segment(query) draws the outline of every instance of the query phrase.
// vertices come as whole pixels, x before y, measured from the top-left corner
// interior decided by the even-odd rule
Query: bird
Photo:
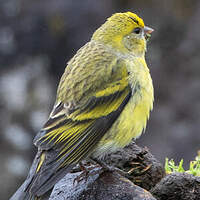
[[[145,60],[145,55],[147,48],[147,41],[154,29],[144,25],[143,19],[133,12],[116,13],[107,19],[93,34],[90,41],[80,48],[67,64],[58,86],[56,100],[48,119],[40,131],[35,137],[33,143],[38,149],[37,153],[34,159],[28,175],[25,181],[10,200],[29,200],[44,199],[58,181],[64,177],[78,163],[88,158],[92,158],[101,160],[106,155],[126,146],[134,139],[138,138],[145,130],[150,113],[153,107],[154,97],[154,90],[151,76]]]

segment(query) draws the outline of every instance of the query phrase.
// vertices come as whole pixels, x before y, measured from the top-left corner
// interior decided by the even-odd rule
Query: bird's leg
[[[79,162],[79,167],[74,170],[73,172],[80,172],[81,170],[81,174],[76,177],[73,182],[74,185],[76,181],[78,184],[80,181],[85,180],[85,182],[87,181],[89,176],[92,175],[100,174],[99,173],[99,169],[94,171],[91,171],[98,168],[97,164],[96,163],[92,166],[87,166],[87,164],[82,163],[84,162]],[[93,161],[92,164],[94,163]],[[80,170],[77,170],[78,169]]]
[[[78,183],[84,179],[85,179],[85,183],[87,181],[89,172],[87,168],[86,168],[82,162],[79,162],[79,171],[81,171],[81,174],[76,177],[73,181],[73,186],[75,183],[76,181]]]

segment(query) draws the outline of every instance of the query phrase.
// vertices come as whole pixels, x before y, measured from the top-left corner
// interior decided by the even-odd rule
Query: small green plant
[[[165,165],[165,170],[167,174],[169,174],[173,172],[185,172],[191,174],[195,176],[200,176],[200,151],[199,151],[197,156],[196,157],[194,161],[190,161],[189,169],[187,170],[186,171],[183,167],[183,159],[180,161],[178,165],[176,165],[173,159],[169,160],[170,159],[166,158]]]

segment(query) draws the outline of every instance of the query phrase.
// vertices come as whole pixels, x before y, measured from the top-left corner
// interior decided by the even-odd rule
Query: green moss
[[[191,174],[195,176],[200,176],[200,152],[198,152],[198,154],[195,159],[194,161],[190,161],[189,169],[187,170],[186,171],[183,167],[183,159],[180,161],[178,165],[176,165],[173,159],[169,160],[170,159],[166,158],[165,165],[165,170],[167,174],[169,174],[175,172],[185,172]]]

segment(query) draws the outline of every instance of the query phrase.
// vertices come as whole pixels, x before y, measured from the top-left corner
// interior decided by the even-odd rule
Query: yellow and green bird
[[[34,139],[34,143],[39,150],[34,160],[28,176],[24,183],[18,190],[11,199],[14,200],[28,200],[38,199],[48,193],[59,180],[66,175],[73,166],[82,160],[88,157],[99,159],[106,154],[113,152],[129,144],[133,138],[137,138],[145,128],[154,99],[152,80],[147,66],[145,61],[146,43],[146,37],[154,30],[144,25],[143,19],[131,12],[113,14],[102,26],[95,31],[90,41],[81,47],[68,63],[58,87],[56,101],[48,120],[44,126]]]

